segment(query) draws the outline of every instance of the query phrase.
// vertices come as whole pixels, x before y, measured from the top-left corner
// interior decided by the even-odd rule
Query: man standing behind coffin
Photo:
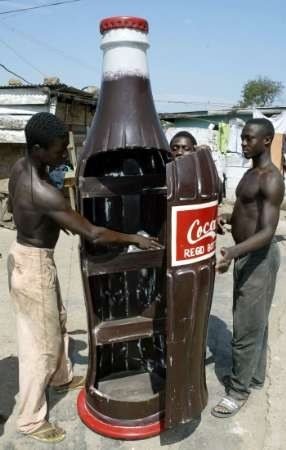
[[[14,165],[9,182],[9,196],[10,210],[13,214],[17,230],[17,239],[12,246],[8,258],[8,269],[11,298],[15,306],[17,323],[19,367],[19,414],[17,424],[17,430],[39,441],[54,443],[64,439],[65,431],[47,421],[47,403],[45,393],[48,384],[62,393],[82,386],[84,382],[83,377],[73,377],[71,365],[68,355],[68,335],[66,329],[66,314],[61,298],[56,268],[53,255],[61,228],[81,235],[94,244],[116,244],[125,245],[134,244],[142,249],[157,248],[158,244],[153,239],[137,235],[128,235],[94,225],[69,207],[60,191],[53,186],[48,176],[48,168],[55,168],[67,160],[68,130],[61,120],[49,113],[37,113],[29,121],[25,129],[27,145],[27,154]]]
[[[197,142],[194,136],[190,133],[186,131],[180,131],[174,135],[170,142],[170,147],[174,158],[183,157],[181,156],[187,155],[201,149],[208,149],[212,155],[211,148],[207,145],[197,145]],[[219,203],[221,203],[223,196],[224,187],[222,181],[221,177],[219,176],[223,174],[218,173],[219,181]],[[217,163],[216,166],[217,168]]]
[[[197,142],[193,135],[190,133],[186,131],[180,131],[174,135],[170,142],[170,146],[172,153],[175,158],[196,151]]]
[[[246,402],[252,388],[262,388],[265,380],[268,331],[268,319],[275,288],[277,274],[280,262],[278,247],[274,237],[279,218],[280,208],[284,195],[284,182],[279,170],[271,163],[270,149],[274,134],[274,129],[272,123],[266,119],[251,119],[245,126],[241,134],[243,152],[245,157],[253,160],[253,166],[245,173],[236,190],[236,200],[232,214],[224,214],[218,218],[218,229],[223,233],[224,224],[231,224],[235,246],[221,249],[222,258],[217,264],[217,270],[221,273],[227,271],[233,259],[234,261],[233,328],[232,355],[233,359],[232,371],[230,377],[224,377],[227,395],[212,409],[212,414],[217,417],[224,418],[230,417],[237,413]]]

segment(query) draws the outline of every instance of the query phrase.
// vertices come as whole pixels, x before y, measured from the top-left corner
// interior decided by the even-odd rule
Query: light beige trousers
[[[48,385],[62,385],[72,380],[72,367],[68,355],[68,336],[66,328],[66,312],[62,302],[56,268],[53,256],[53,250],[24,246],[16,242],[12,244],[8,258],[8,273],[11,298],[16,311],[18,342],[19,372],[19,413],[17,423],[17,427],[20,432],[29,433],[36,430],[46,421],[47,411],[46,389]]]

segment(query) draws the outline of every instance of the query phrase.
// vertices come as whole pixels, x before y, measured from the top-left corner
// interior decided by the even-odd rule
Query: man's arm
[[[217,218],[217,233],[220,234],[225,234],[225,225],[231,225],[231,221],[232,213],[222,213],[224,214],[219,214]]]
[[[220,272],[225,272],[228,268],[232,259],[251,252],[258,250],[262,248],[270,243],[275,233],[279,219],[280,208],[284,195],[284,184],[281,175],[274,176],[270,174],[265,177],[261,177],[260,190],[263,199],[261,211],[259,219],[260,223],[260,230],[252,236],[240,243],[232,247],[221,249],[222,258],[217,265],[217,270]]]
[[[143,249],[157,249],[161,247],[154,238],[148,238],[138,235],[122,233],[105,228],[96,226],[90,223],[87,219],[76,212],[68,205],[61,192],[50,186],[48,188],[44,188],[42,192],[38,192],[37,199],[38,204],[43,213],[53,219],[60,227],[68,230],[75,234],[79,234],[94,244],[122,244],[126,245],[133,244]]]

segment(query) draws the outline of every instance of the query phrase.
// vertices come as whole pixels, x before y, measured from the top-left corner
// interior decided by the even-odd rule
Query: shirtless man
[[[53,254],[61,228],[80,235],[94,244],[106,244],[135,245],[143,249],[159,247],[155,239],[136,235],[130,235],[95,226],[68,206],[61,192],[53,186],[48,177],[48,167],[55,167],[67,160],[68,131],[64,123],[52,114],[46,113],[34,114],[25,127],[27,146],[27,155],[16,163],[12,170],[9,185],[9,196],[10,210],[13,214],[17,230],[17,240],[12,246],[8,258],[8,269],[11,298],[15,306],[17,322],[19,369],[19,414],[17,424],[18,431],[38,440],[52,443],[62,441],[65,436],[65,431],[47,421],[47,406],[45,391],[48,385],[54,386],[56,390],[63,392],[82,386],[84,382],[83,377],[73,377],[70,361],[68,357],[68,335],[65,327],[66,315],[61,299]]]
[[[270,150],[274,134],[274,129],[272,123],[266,119],[253,119],[248,121],[242,132],[242,147],[245,158],[253,160],[253,167],[247,171],[241,180],[236,191],[237,196],[232,215],[224,214],[218,218],[218,229],[223,233],[224,224],[231,224],[235,246],[220,249],[222,257],[217,264],[217,270],[221,273],[227,271],[233,259],[234,261],[233,334],[232,349],[233,364],[231,375],[224,378],[227,394],[212,410],[212,415],[225,418],[230,417],[237,413],[247,400],[252,388],[262,388],[265,380],[268,327],[268,317],[274,293],[277,273],[280,264],[279,251],[274,236],[279,218],[280,208],[284,195],[284,183],[281,174],[271,161]]]

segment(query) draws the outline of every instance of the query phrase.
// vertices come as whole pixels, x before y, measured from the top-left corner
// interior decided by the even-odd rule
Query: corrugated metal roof
[[[253,108],[249,109],[230,109],[208,110],[204,110],[184,112],[163,113],[159,113],[159,117],[164,120],[187,119],[203,117],[209,116],[234,115],[252,115],[253,111]],[[254,108],[260,111],[267,115],[279,114],[281,112],[286,110],[286,106],[278,106],[276,107],[264,107]]]
[[[60,103],[72,103],[78,105],[84,104],[94,108],[97,102],[97,98],[91,93],[63,84],[48,85],[50,84],[39,84],[37,85],[18,85],[20,86],[4,85],[0,86],[0,143],[25,143],[24,128],[27,122],[34,113],[41,112],[46,112],[55,113],[56,104],[60,101]]]
[[[33,89],[19,89],[15,92],[14,90],[13,92],[5,90],[0,90],[0,111],[2,106],[9,109],[13,106],[11,105],[25,107],[32,105],[47,105],[50,101],[50,97],[49,93],[45,93],[45,92]],[[0,112],[3,113],[3,111]]]
[[[97,97],[90,93],[74,87],[65,85],[66,84],[56,84],[55,85],[49,84],[19,85],[13,86],[15,85],[0,85],[0,90],[9,90],[14,91],[26,89],[38,89],[43,90],[53,95],[69,94],[88,99],[95,100]]]

